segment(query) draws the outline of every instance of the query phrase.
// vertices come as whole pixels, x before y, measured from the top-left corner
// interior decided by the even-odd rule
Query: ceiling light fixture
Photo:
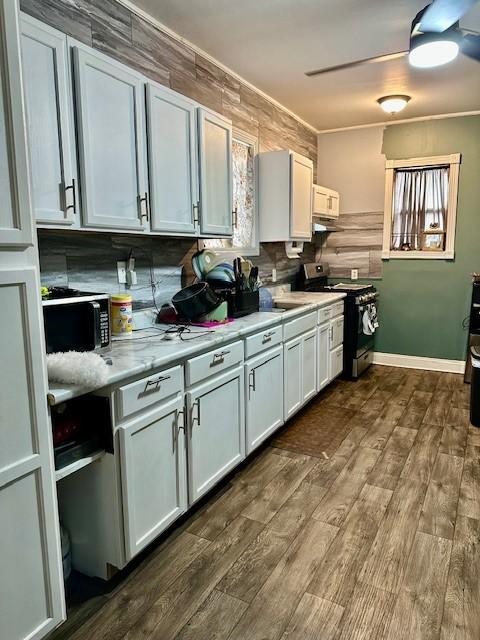
[[[388,96],[385,96],[378,99],[377,102],[384,111],[392,115],[397,113],[403,110],[409,101],[410,101],[411,97],[407,95],[392,95]]]
[[[453,36],[450,38],[448,33],[445,32],[440,34],[436,33],[412,34],[411,39],[409,58],[410,65],[419,68],[432,68],[446,64],[454,60],[457,56],[459,52],[459,44]]]

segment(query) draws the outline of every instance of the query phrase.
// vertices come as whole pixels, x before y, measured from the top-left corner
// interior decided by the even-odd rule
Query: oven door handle
[[[100,305],[98,301],[93,301],[88,303],[90,304],[93,312],[94,341],[95,350],[101,348],[101,338]]]

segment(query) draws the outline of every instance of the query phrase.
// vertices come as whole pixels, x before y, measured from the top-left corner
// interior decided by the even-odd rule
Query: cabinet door
[[[0,246],[25,246],[33,244],[33,235],[26,148],[25,143],[25,130],[19,48],[17,2],[10,0],[0,0],[0,204]]]
[[[342,315],[333,319],[330,323],[330,350],[335,349],[343,343],[344,333],[344,316]]]
[[[186,454],[184,429],[183,392],[174,400],[160,407],[153,420],[141,419],[119,429],[121,452],[121,468],[125,526],[126,556],[128,561],[154,539],[187,509]]]
[[[313,213],[319,215],[328,215],[328,199],[327,190],[318,185],[314,185],[313,190]]]
[[[199,140],[200,182],[200,217],[201,233],[205,235],[220,236],[231,236],[233,232],[232,173],[232,127],[230,121],[218,115],[203,109],[198,109]]]
[[[141,77],[121,66],[107,60],[101,55],[74,46],[79,162],[80,166],[83,224],[88,226],[123,229],[143,229],[148,218],[148,205],[144,164],[143,87]]]
[[[188,424],[189,494],[190,504],[196,501],[210,489],[245,457],[244,380],[243,365],[226,374],[220,375],[205,383],[192,388],[187,394]]]
[[[0,637],[10,640],[41,640],[65,618],[65,605],[55,484],[51,430],[46,401],[47,385],[44,357],[45,349],[39,292],[38,257],[33,239],[20,66],[18,3],[13,0],[0,0],[0,305],[4,330],[0,334],[0,519]]]
[[[332,380],[341,374],[343,370],[343,344],[338,347],[330,352],[330,379]]]
[[[283,347],[280,346],[248,362],[245,366],[245,378],[247,405],[246,414],[246,451],[248,455],[272,433],[283,424]]]
[[[290,158],[291,180],[290,226],[290,234],[292,239],[305,239],[310,240],[312,233],[312,197],[313,175],[313,165],[311,161],[298,154],[291,153]]]
[[[336,192],[332,192],[328,199],[329,213],[328,212],[329,217],[334,218],[338,218],[339,216],[339,197],[337,193]]]
[[[302,376],[302,336],[284,344],[284,419],[286,420],[301,408],[303,401]]]
[[[0,371],[0,512],[1,516],[0,537],[0,603],[1,637],[9,640],[40,639],[54,628],[65,618],[63,583],[53,465],[53,451],[46,399],[46,377],[42,356],[44,349],[40,303],[38,297],[38,276],[34,267],[12,270],[0,268],[0,302],[3,324],[9,329],[0,333],[0,352],[3,356]]]
[[[316,384],[317,370],[317,329],[315,329],[303,335],[302,342],[302,405],[312,398],[317,392]]]
[[[32,200],[34,215],[38,223],[73,224],[75,211],[75,186],[72,168],[72,136],[66,45],[66,36],[46,26],[27,16],[22,16],[22,55],[24,88],[31,176]]]
[[[329,323],[326,323],[318,327],[317,332],[317,391],[319,391],[327,385],[329,381],[329,359],[330,355],[329,342],[329,336],[330,330]]]
[[[151,206],[151,229],[154,231],[194,235],[196,231],[195,219],[198,212],[197,144],[195,114],[196,109],[194,104],[179,95],[157,85],[149,84],[147,88],[147,120]]]

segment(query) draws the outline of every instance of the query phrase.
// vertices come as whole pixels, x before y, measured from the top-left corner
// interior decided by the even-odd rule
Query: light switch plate
[[[351,269],[351,280],[358,280],[358,269]]]
[[[118,280],[119,284],[126,284],[127,280],[126,279],[126,261],[117,261],[117,268]]]

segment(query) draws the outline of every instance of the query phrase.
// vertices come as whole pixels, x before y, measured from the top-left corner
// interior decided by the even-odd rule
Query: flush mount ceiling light
[[[460,50],[459,43],[460,38],[458,21],[453,24],[450,28],[440,32],[434,32],[422,31],[421,22],[422,17],[425,12],[425,8],[417,15],[412,23],[409,54],[408,60],[411,65],[418,68],[432,68],[446,64],[454,60],[457,56]]]
[[[410,101],[411,97],[407,95],[392,95],[388,96],[385,96],[378,99],[377,102],[384,111],[392,115],[397,113],[403,110],[409,101]]]

